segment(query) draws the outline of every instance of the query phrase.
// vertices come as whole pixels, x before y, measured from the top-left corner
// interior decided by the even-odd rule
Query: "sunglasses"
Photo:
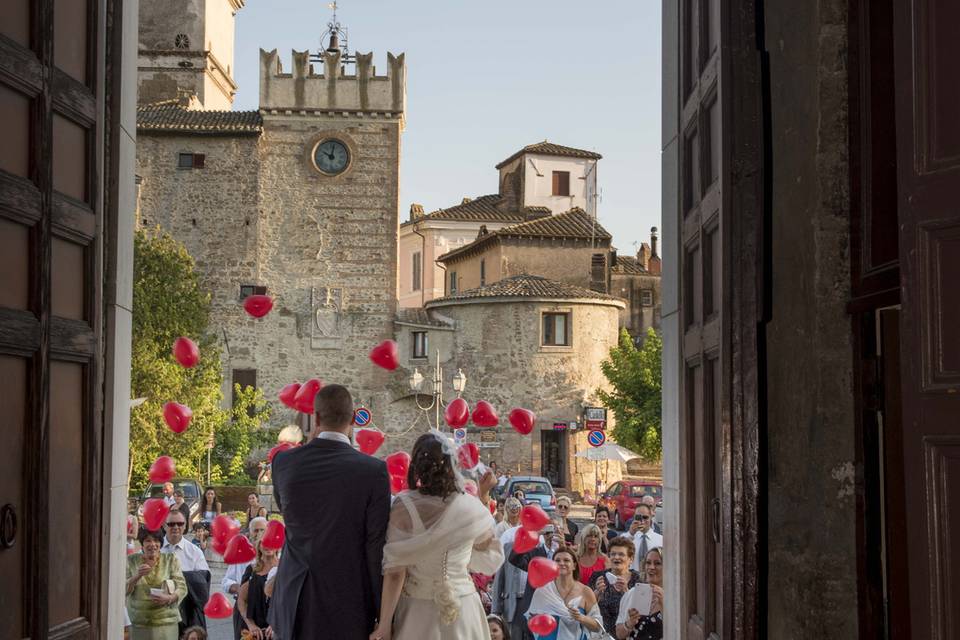
[[[168,527],[183,527],[185,526],[185,522],[169,522],[165,524]]]

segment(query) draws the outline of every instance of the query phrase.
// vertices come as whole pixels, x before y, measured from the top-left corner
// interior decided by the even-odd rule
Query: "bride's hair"
[[[411,489],[417,488],[423,494],[445,498],[460,491],[457,481],[452,458],[445,449],[442,440],[432,433],[428,433],[419,437],[413,448],[408,474],[408,484]]]

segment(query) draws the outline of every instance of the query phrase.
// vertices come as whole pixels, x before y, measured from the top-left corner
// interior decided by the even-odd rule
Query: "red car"
[[[609,509],[614,528],[620,530],[627,529],[637,507],[645,495],[652,495],[658,505],[662,499],[662,485],[656,481],[633,480],[625,480],[612,484],[600,497],[600,503],[604,505]]]

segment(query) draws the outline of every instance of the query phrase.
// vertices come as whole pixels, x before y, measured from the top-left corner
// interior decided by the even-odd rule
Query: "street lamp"
[[[443,370],[440,364],[439,348],[436,352],[436,358],[433,370],[432,380],[431,401],[427,406],[423,406],[419,399],[425,377],[416,367],[407,382],[414,393],[415,401],[418,408],[425,412],[434,410],[436,428],[440,430],[440,408],[446,406],[443,400]],[[462,394],[466,384],[466,375],[459,369],[452,379],[452,386],[458,397]]]

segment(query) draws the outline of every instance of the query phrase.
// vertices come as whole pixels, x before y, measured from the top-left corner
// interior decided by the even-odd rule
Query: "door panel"
[[[108,19],[97,20],[98,0],[11,0],[0,3],[0,119],[9,130],[0,149],[0,378],[5,386],[0,402],[0,440],[0,510],[7,502],[16,508],[17,536],[10,548],[0,548],[0,636],[32,639],[105,637],[99,626],[102,534],[101,529],[102,402],[101,351],[101,184],[96,169],[103,156],[104,132],[97,123],[106,121],[104,94],[92,70]]]
[[[954,0],[915,0],[895,3],[894,38],[901,272],[902,328],[901,340],[904,495],[906,516],[911,638],[947,640],[960,634],[960,556],[954,551],[960,547],[960,336],[956,324],[960,314],[956,285],[960,270],[960,211],[955,198],[960,189],[960,122],[955,117],[960,101],[954,62],[960,58],[960,43],[954,30],[960,19],[960,6]]]

